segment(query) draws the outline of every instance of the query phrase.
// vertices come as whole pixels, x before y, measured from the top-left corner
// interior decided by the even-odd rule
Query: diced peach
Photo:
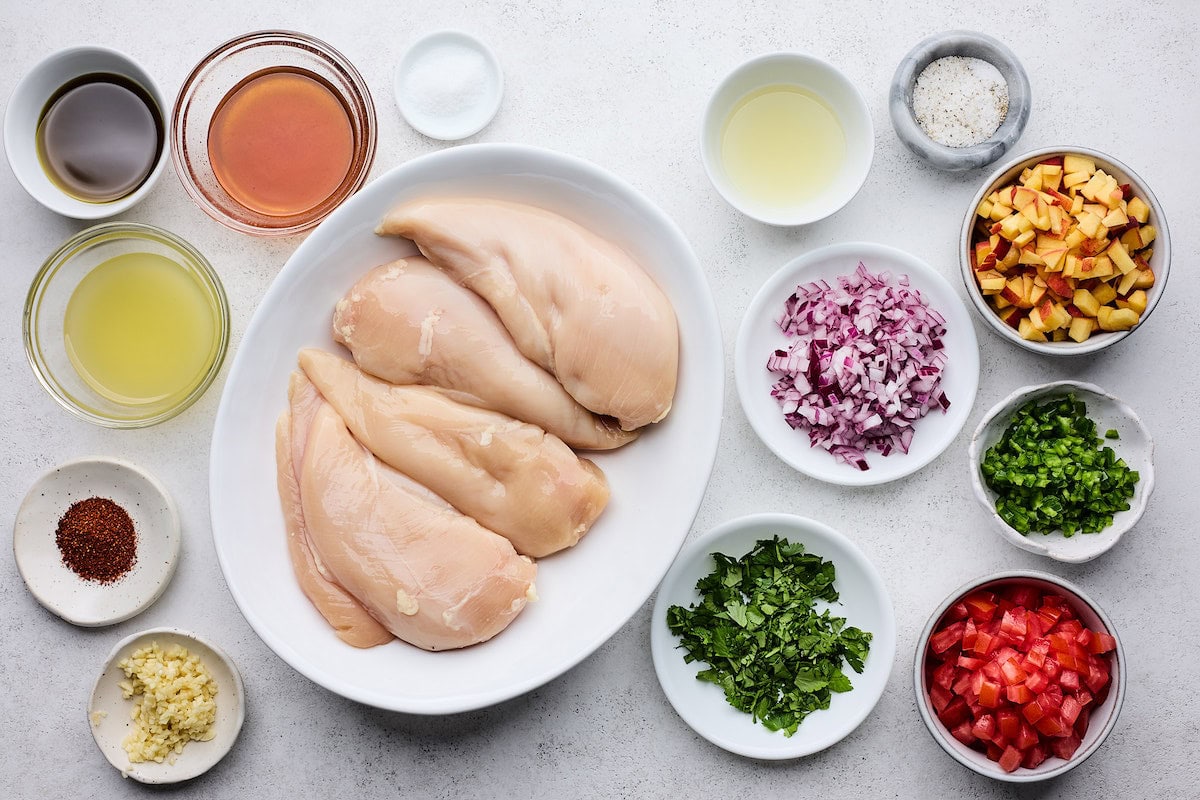
[[[1138,277],[1133,286],[1138,289],[1146,289],[1154,286],[1155,278],[1153,270],[1148,266],[1138,268],[1137,273]]]
[[[1022,248],[1018,263],[1020,264],[1037,266],[1046,264],[1033,248],[1032,244],[1028,247]]]
[[[1086,156],[1071,154],[1066,154],[1064,158],[1062,167],[1065,173],[1085,173],[1089,176],[1093,174],[1096,170],[1094,160]]]
[[[1015,237],[1012,241],[1013,245],[1017,247],[1023,247],[1036,239],[1037,231],[1031,227],[1029,229],[1022,232]],[[1024,220],[1021,216],[1019,219]]]
[[[1072,200],[1072,205],[1069,212],[1073,215],[1078,215],[1082,209],[1084,204],[1084,198],[1080,195],[1075,195]]]
[[[1147,305],[1147,293],[1143,290],[1139,289],[1130,293],[1128,297],[1124,299],[1119,298],[1115,301],[1118,308],[1127,308],[1135,312],[1140,315],[1143,314]]]
[[[1114,301],[1117,295],[1115,288],[1111,284],[1101,282],[1090,290],[1100,306],[1104,306]]]
[[[1105,251],[1122,274],[1127,274],[1137,269],[1137,266],[1119,239],[1113,241]]]
[[[1088,289],[1077,288],[1074,292],[1072,298],[1073,304],[1084,314],[1089,317],[1093,317],[1097,316],[1100,304],[1093,294]]]
[[[1129,309],[1121,309],[1108,306],[1102,306],[1097,318],[1101,330],[1108,331],[1119,331],[1131,329],[1139,322],[1139,314]]]
[[[1024,186],[1019,186],[1015,191],[1013,197],[1013,206],[1019,210],[1026,208],[1029,205],[1035,203],[1038,195],[1036,191]]]
[[[1138,276],[1136,269],[1121,276],[1120,280],[1117,287],[1117,292],[1120,298],[1129,295],[1133,290]]]
[[[1120,239],[1126,250],[1130,252],[1140,249],[1143,246],[1140,234],[1140,229],[1137,227],[1131,227],[1122,234]]]
[[[1149,246],[1156,238],[1157,231],[1155,226],[1148,224],[1140,226],[1139,233],[1143,247]]]
[[[1085,317],[1077,317],[1072,320],[1069,330],[1069,337],[1073,340],[1081,343],[1089,338],[1091,334],[1095,324],[1091,318]]]
[[[1069,189],[1076,186],[1086,184],[1091,177],[1091,173],[1079,172],[1067,172],[1063,177],[1062,182],[1062,186]]]
[[[1028,317],[1020,319],[1018,330],[1019,335],[1026,340],[1043,342],[1047,341],[1045,334],[1033,327]]]
[[[1101,221],[1104,225],[1110,228],[1118,227],[1127,224],[1129,220],[1126,214],[1118,208],[1110,211]]]
[[[1149,221],[1150,210],[1149,206],[1137,196],[1133,196],[1127,203],[1127,215],[1140,223],[1144,224]]]
[[[992,232],[997,232],[1004,238],[1013,241],[1021,233],[1020,222],[1024,218],[1018,214],[1013,214],[1006,217],[999,222],[999,230]]]
[[[1004,276],[1000,273],[994,270],[983,271],[976,274],[981,291],[985,294],[998,294],[1002,292],[1007,282]]]
[[[1087,238],[1098,238],[1107,232],[1102,230],[1101,218],[1089,211],[1084,210],[1077,216],[1078,224],[1078,228]]]

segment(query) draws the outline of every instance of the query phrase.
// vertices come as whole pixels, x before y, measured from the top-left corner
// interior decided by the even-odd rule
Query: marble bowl
[[[1098,750],[1115,727],[1124,700],[1127,668],[1124,647],[1111,620],[1097,604],[1077,586],[1057,576],[1033,570],[1015,570],[995,573],[970,582],[951,593],[930,616],[917,641],[914,660],[914,686],[918,712],[934,740],[946,753],[968,769],[994,780],[1012,783],[1034,783],[1058,777],[1077,767]],[[993,591],[1014,585],[1030,586],[1042,592],[1052,592],[1066,597],[1081,622],[1090,629],[1105,631],[1116,640],[1116,648],[1107,655],[1111,681],[1102,700],[1092,708],[1089,725],[1079,747],[1069,761],[1052,756],[1035,768],[1019,767],[1011,773],[1003,771],[997,763],[956,739],[938,718],[929,697],[929,682],[926,668],[930,638],[954,604],[969,594],[981,590]]]
[[[1023,133],[1031,111],[1031,93],[1029,80],[1021,63],[1008,47],[994,38],[980,33],[963,30],[953,30],[932,35],[918,43],[901,61],[893,77],[889,94],[889,111],[897,136],[910,151],[936,168],[947,171],[962,171],[978,169],[993,163],[1009,151]],[[917,122],[912,109],[913,89],[919,75],[933,60],[954,56],[982,59],[994,65],[1008,84],[1009,104],[1007,114],[999,127],[990,138],[976,145],[961,147],[950,147],[936,142],[925,133]]]
[[[1144,513],[1154,489],[1153,439],[1137,415],[1127,404],[1093,384],[1065,380],[1019,388],[995,406],[985,415],[972,437],[969,449],[973,493],[1001,536],[1018,548],[1067,563],[1082,563],[1096,558],[1114,547],[1124,534],[1136,525]],[[1078,533],[1068,538],[1056,531],[1045,534],[1033,532],[1023,535],[1008,525],[995,511],[996,493],[986,485],[980,466],[986,451],[999,441],[1015,412],[1028,401],[1072,394],[1086,404],[1088,417],[1095,421],[1099,435],[1110,429],[1118,430],[1120,439],[1103,442],[1140,475],[1128,510],[1116,513],[1112,524],[1097,533]]]
[[[1017,346],[1038,354],[1054,356],[1077,356],[1090,355],[1122,341],[1141,328],[1154,310],[1165,291],[1172,255],[1170,234],[1163,208],[1145,180],[1124,163],[1105,153],[1086,147],[1069,145],[1041,148],[1018,155],[1000,166],[986,179],[967,207],[960,232],[959,253],[960,271],[970,302],[983,320],[993,332]],[[1092,158],[1098,168],[1113,176],[1122,184],[1128,183],[1136,196],[1140,197],[1150,208],[1150,221],[1157,231],[1149,264],[1155,275],[1155,283],[1147,291],[1147,304],[1135,328],[1122,331],[1096,332],[1084,341],[1038,342],[1022,338],[1016,329],[1005,323],[986,301],[979,288],[971,261],[972,236],[979,206],[982,200],[998,188],[1016,181],[1024,170],[1049,157],[1074,153]]]

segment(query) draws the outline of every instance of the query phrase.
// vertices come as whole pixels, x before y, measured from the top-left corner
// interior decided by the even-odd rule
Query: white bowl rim
[[[1121,160],[1096,149],[1073,144],[1037,148],[1021,153],[1005,161],[986,178],[968,206],[960,232],[958,251],[960,271],[968,297],[973,308],[990,329],[1011,343],[1035,353],[1060,357],[1068,357],[1092,354],[1122,341],[1145,324],[1163,295],[1169,274],[1171,255],[1170,235],[1165,213],[1157,197],[1144,179]],[[1155,256],[1161,260],[1155,270],[1155,293],[1149,297],[1147,306],[1135,327],[1128,330],[1095,334],[1083,342],[1036,342],[1023,339],[1016,330],[1004,323],[986,303],[976,284],[968,253],[977,208],[1003,174],[1027,162],[1034,162],[1044,157],[1066,154],[1084,155],[1109,164],[1126,175],[1131,184],[1136,184],[1138,194],[1150,206],[1157,232],[1154,244]]]
[[[1101,747],[1115,726],[1124,702],[1127,672],[1123,646],[1116,628],[1104,610],[1084,591],[1066,579],[1037,570],[1015,569],[996,572],[967,582],[951,593],[941,602],[930,616],[917,639],[914,657],[914,685],[917,709],[928,731],[938,745],[956,761],[977,774],[1004,782],[1015,783],[1034,783],[1060,776],[1081,764]],[[1113,653],[1116,661],[1116,685],[1109,688],[1114,697],[1112,710],[1099,734],[1088,748],[1079,750],[1071,759],[1043,773],[1020,769],[1007,774],[997,766],[993,772],[985,772],[979,769],[979,765],[964,756],[957,746],[958,742],[942,732],[942,726],[930,712],[928,698],[923,683],[927,643],[937,623],[957,600],[970,592],[994,583],[1019,581],[1034,580],[1047,582],[1063,589],[1096,614],[1116,643]]]
[[[4,117],[4,146],[11,170],[19,183],[32,198],[51,211],[70,218],[84,220],[97,220],[117,215],[127,210],[145,198],[155,186],[170,159],[169,125],[165,97],[153,76],[137,60],[125,53],[110,47],[89,44],[72,46],[54,51],[29,68],[20,78],[10,94]],[[134,191],[116,200],[105,202],[86,202],[70,196],[51,182],[52,192],[32,182],[25,169],[14,164],[14,153],[26,151],[34,145],[23,138],[17,130],[17,121],[13,112],[13,101],[32,89],[36,73],[46,70],[71,57],[89,53],[111,59],[123,65],[121,70],[112,70],[142,86],[158,106],[160,130],[160,152],[150,173]],[[50,97],[42,98],[43,107]]]
[[[1095,384],[1072,380],[1060,380],[1051,382],[1024,386],[1015,390],[990,409],[981,420],[972,436],[968,451],[968,459],[973,492],[1003,537],[1016,547],[1065,563],[1084,563],[1098,557],[1114,547],[1126,532],[1134,527],[1144,513],[1156,484],[1153,463],[1154,439],[1140,418],[1128,404]],[[1147,440],[1148,448],[1146,467],[1139,469],[1139,482],[1144,489],[1140,506],[1130,506],[1134,514],[1125,527],[1111,531],[1107,529],[1097,534],[1075,534],[1079,536],[1105,536],[1083,540],[1099,542],[1097,546],[1075,554],[1052,546],[1056,541],[1054,531],[1047,538],[1048,543],[1022,535],[1006,523],[998,513],[981,476],[979,466],[984,455],[982,445],[984,433],[993,420],[1007,412],[1020,401],[1049,395],[1058,390],[1079,390],[1108,399],[1122,411]]]
[[[831,216],[840,210],[856,196],[865,183],[873,161],[875,145],[874,125],[870,109],[862,92],[846,75],[831,62],[809,53],[794,51],[772,51],[761,54],[743,62],[725,75],[708,97],[701,120],[700,137],[701,157],[705,171],[712,185],[729,205],[751,219],[778,227],[790,227],[811,224]],[[797,66],[824,70],[847,88],[854,104],[848,109],[855,112],[865,129],[865,138],[870,143],[860,168],[862,174],[853,176],[854,187],[843,197],[837,197],[825,204],[819,212],[806,215],[781,212],[777,215],[764,214],[747,209],[736,194],[729,191],[724,182],[717,179],[721,168],[707,146],[707,132],[712,125],[720,123],[715,118],[715,100],[734,79],[751,70],[772,61],[789,62]],[[848,159],[854,157],[847,148]]]

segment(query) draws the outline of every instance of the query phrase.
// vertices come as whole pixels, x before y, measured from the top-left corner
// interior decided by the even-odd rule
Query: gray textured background
[[[565,2],[213,2],[204,4],[2,0],[0,15],[0,98],[6,99],[21,72],[56,48],[79,43],[107,44],[139,58],[172,98],[190,67],[214,45],[245,31],[278,26],[308,32],[333,43],[359,67],[374,92],[381,124],[375,173],[446,145],[420,137],[401,121],[391,94],[391,69],[408,43],[433,28],[460,27],[487,39],[505,65],[507,94],[497,119],[473,140],[521,142],[568,151],[616,172],[661,205],[689,236],[718,299],[728,362],[740,316],[759,285],[782,263],[809,248],[862,238],[910,250],[959,285],[955,247],[962,215],[983,174],[937,174],[900,146],[887,119],[887,87],[899,59],[926,34],[959,26],[991,32],[1012,47],[1030,72],[1033,114],[1017,150],[1075,142],[1110,152],[1142,173],[1167,208],[1175,246],[1172,286],[1144,330],[1110,353],[1077,364],[1048,361],[1018,351],[977,325],[984,371],[969,426],[948,452],[919,474],[881,489],[851,490],[822,485],[794,474],[756,440],[738,405],[730,376],[717,466],[692,534],[744,513],[771,509],[811,514],[850,535],[883,572],[896,607],[900,641],[891,683],[875,711],[853,735],[824,753],[792,763],[761,764],[727,754],[694,735],[671,710],[654,677],[649,654],[649,603],[598,653],[544,688],[486,711],[428,719],[381,712],[335,697],[297,675],[261,643],[237,612],[216,563],[206,512],[208,440],[223,378],[185,415],[150,430],[115,433],[72,420],[37,386],[21,350],[20,315],[27,286],[44,257],[84,224],[56,217],[28,198],[7,169],[0,166],[0,527],[9,532],[18,502],[36,475],[71,456],[106,453],[132,459],[162,478],[178,502],[184,519],[184,552],[175,580],[156,607],[115,629],[77,630],[40,608],[25,590],[9,554],[0,556],[0,754],[0,794],[12,797],[104,797],[146,794],[107,765],[90,739],[83,706],[104,656],[119,637],[164,623],[195,630],[221,643],[241,667],[250,703],[239,745],[219,766],[171,796],[532,797],[720,797],[736,795],[854,797],[1195,797],[1197,724],[1194,566],[1200,554],[1196,533],[1196,311],[1195,144],[1200,10],[1191,2],[1128,2],[987,4],[812,2]],[[910,686],[914,639],[931,608],[960,583],[998,568],[1046,568],[1079,583],[1108,609],[1123,636],[1130,664],[1128,697],[1118,726],[1103,750],[1069,776],[1048,787],[1013,790],[968,773],[936,748],[917,716]],[[1088,565],[1069,568],[1025,554],[998,539],[969,495],[966,437],[987,408],[1018,386],[1061,377],[1083,378],[1107,388],[1139,409],[1158,441],[1159,487],[1144,521],[1111,553]],[[874,166],[860,195],[832,219],[798,230],[773,229],[749,221],[727,207],[706,180],[698,154],[698,126],[707,95],[724,74],[750,55],[775,49],[801,49],[834,61],[865,93],[878,131]],[[195,244],[217,267],[231,296],[235,347],[259,298],[299,240],[260,241],[225,230],[193,206],[170,173],[126,218],[163,225]]]

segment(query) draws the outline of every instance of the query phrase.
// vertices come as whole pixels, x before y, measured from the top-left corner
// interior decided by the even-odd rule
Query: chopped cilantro
[[[849,692],[853,685],[842,669],[844,661],[857,673],[862,673],[872,634],[846,624],[846,620],[815,608],[817,602],[836,603],[835,565],[805,551],[804,545],[776,537],[758,541],[751,551],[739,559],[713,552],[716,569],[695,584],[702,600],[689,608],[673,605],[667,611],[668,630],[680,637],[686,663],[701,661],[709,664],[696,678],[721,686],[730,705],[749,714],[771,731],[781,730],[790,737],[809,713],[829,707],[832,692]]]

